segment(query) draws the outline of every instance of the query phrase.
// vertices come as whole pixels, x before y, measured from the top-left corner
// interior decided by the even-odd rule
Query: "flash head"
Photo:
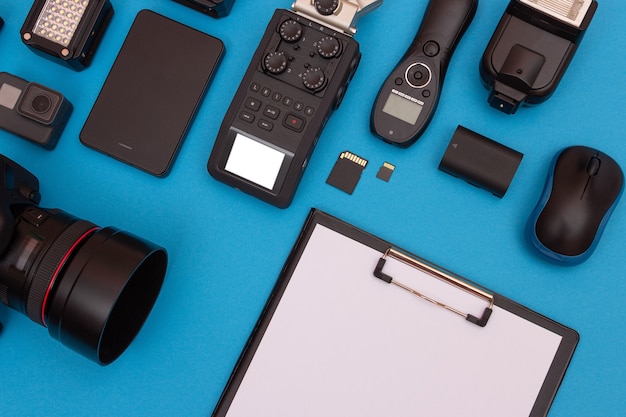
[[[492,37],[482,57],[480,68],[480,73],[484,86],[491,91],[488,101],[491,106],[507,114],[514,114],[521,104],[531,105],[540,103],[546,100],[552,95],[570,63],[597,8],[597,2],[593,0],[511,0]]]
[[[112,16],[113,10],[110,0],[36,0],[33,4],[21,30],[22,41],[28,46],[41,55],[65,64],[75,70],[82,70],[88,66]]]

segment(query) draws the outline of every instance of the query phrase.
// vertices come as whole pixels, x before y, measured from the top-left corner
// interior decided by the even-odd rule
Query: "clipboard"
[[[214,411],[212,417],[331,417],[432,416],[529,417],[546,416],[567,369],[579,339],[578,333],[501,295],[494,293],[434,264],[408,253],[381,239],[317,209],[312,209]]]

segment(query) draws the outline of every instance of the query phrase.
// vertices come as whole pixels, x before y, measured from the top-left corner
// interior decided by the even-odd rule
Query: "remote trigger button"
[[[440,48],[439,46],[436,42],[432,41],[428,41],[428,42],[424,44],[423,49],[424,54],[429,57],[433,57],[440,53]]]

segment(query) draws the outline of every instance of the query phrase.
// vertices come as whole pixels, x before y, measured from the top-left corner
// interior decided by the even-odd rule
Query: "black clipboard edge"
[[[544,417],[548,415],[548,412],[556,396],[558,390],[563,380],[568,367],[580,338],[579,333],[575,330],[559,323],[539,313],[521,305],[514,301],[496,293],[494,296],[494,304],[552,332],[561,336],[562,339],[549,370],[532,409],[529,417]]]
[[[327,227],[356,241],[383,253],[393,245],[348,223],[318,209],[312,207],[298,236],[265,305],[245,345],[213,412],[210,417],[225,417],[250,364],[279,304],[283,294],[306,246],[317,224]],[[579,335],[576,331],[523,306],[499,294],[494,293],[494,304],[561,336],[562,340],[532,409],[529,417],[546,417],[563,379],[579,340]],[[473,282],[466,280],[470,284],[481,286]],[[435,263],[430,265],[438,267]]]

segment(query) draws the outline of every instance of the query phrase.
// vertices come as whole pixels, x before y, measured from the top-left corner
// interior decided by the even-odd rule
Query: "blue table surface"
[[[61,91],[74,104],[74,111],[56,149],[51,152],[5,132],[0,132],[0,152],[33,172],[41,180],[42,207],[56,207],[103,226],[116,226],[166,247],[169,253],[168,273],[154,309],[134,342],[117,361],[106,367],[97,366],[50,338],[46,329],[0,304],[0,320],[5,324],[0,339],[0,415],[5,416],[205,416],[211,413],[311,207],[319,208],[492,289],[580,332],[581,340],[550,412],[550,417],[595,416],[622,416],[626,414],[625,339],[624,301],[626,294],[624,242],[626,203],[619,204],[592,258],[577,267],[559,267],[541,260],[523,239],[523,227],[542,190],[550,160],[563,146],[584,145],[598,148],[626,167],[625,69],[626,11],[621,0],[601,0],[599,8],[571,65],[552,98],[542,104],[508,116],[489,107],[478,71],[478,62],[504,10],[508,0],[483,0],[450,65],[437,114],[423,137],[409,149],[396,148],[375,138],[369,131],[369,114],[379,87],[412,40],[428,3],[424,0],[390,0],[360,20],[357,36],[363,54],[361,63],[342,104],[328,122],[290,208],[280,210],[212,179],[205,167],[222,119],[275,8],[290,8],[290,1],[236,1],[230,16],[215,20],[170,0],[114,1],[115,14],[91,66],[79,73],[36,55],[20,42],[19,31],[32,2],[4,0],[0,6],[5,25],[0,32],[0,69]],[[156,178],[83,146],[77,137],[137,12],[146,7],[224,40],[226,53],[168,178]],[[524,158],[506,196],[501,199],[436,169],[455,128],[460,124],[524,153]],[[348,150],[369,161],[353,196],[324,183],[340,153]],[[375,176],[384,161],[397,166],[388,184]]]

